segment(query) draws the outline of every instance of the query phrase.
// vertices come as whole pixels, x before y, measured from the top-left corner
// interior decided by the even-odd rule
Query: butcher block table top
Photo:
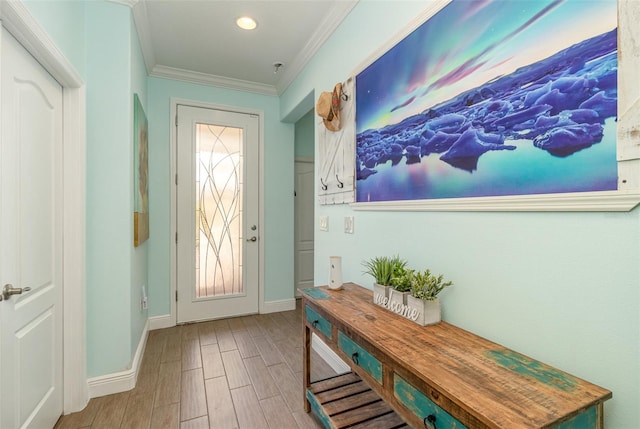
[[[372,303],[372,291],[352,283],[346,283],[341,290],[332,290],[324,286],[305,291],[303,295],[305,303],[315,309],[341,331],[370,350],[382,362],[387,374],[378,389],[384,398],[392,402],[396,399],[388,391],[394,372],[422,390],[435,402],[469,427],[508,428],[541,428],[554,427],[591,408],[597,409],[599,428],[602,424],[602,403],[613,396],[610,391],[445,322],[423,327]]]

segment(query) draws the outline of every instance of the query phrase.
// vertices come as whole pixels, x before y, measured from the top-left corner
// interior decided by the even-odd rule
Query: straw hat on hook
[[[340,118],[340,102],[342,94],[342,83],[339,83],[334,86],[333,92],[322,92],[316,104],[316,113],[321,117],[326,128],[331,131],[339,131],[341,127]]]

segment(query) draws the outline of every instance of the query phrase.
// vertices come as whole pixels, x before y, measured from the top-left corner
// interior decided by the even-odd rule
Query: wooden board
[[[335,429],[357,427],[372,429],[384,429],[409,428],[399,415],[355,374],[349,373],[310,384],[307,395],[312,404],[312,408],[326,427]]]
[[[422,327],[372,303],[371,291],[349,282],[339,292],[321,286],[328,298],[318,299],[308,295],[304,296],[306,304],[310,305],[331,323],[335,330],[342,331],[383,363],[385,378],[382,388],[376,387],[381,395],[396,408],[402,408],[389,387],[395,372],[425,394],[428,398],[470,428],[544,428],[558,426],[595,407],[602,418],[602,403],[613,396],[610,391],[444,322],[434,325]]]

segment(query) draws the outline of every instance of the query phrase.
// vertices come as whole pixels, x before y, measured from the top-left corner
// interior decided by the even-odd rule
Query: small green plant
[[[402,292],[406,292],[410,291],[414,276],[414,270],[402,267],[395,272],[391,280],[391,287],[395,290]]]
[[[419,299],[433,301],[443,289],[452,285],[452,281],[445,282],[442,274],[436,276],[431,273],[429,269],[427,269],[423,272],[417,271],[411,273],[412,278],[410,292],[411,296]]]
[[[392,279],[405,269],[406,262],[396,255],[392,257],[385,256],[372,258],[363,262],[363,266],[367,269],[362,273],[371,275],[376,283],[385,286],[392,286]]]

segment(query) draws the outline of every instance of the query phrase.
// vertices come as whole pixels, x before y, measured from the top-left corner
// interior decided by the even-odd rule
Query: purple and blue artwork
[[[617,126],[617,8],[615,0],[454,0],[356,76],[356,200],[360,202],[498,196],[617,190],[616,130]]]

